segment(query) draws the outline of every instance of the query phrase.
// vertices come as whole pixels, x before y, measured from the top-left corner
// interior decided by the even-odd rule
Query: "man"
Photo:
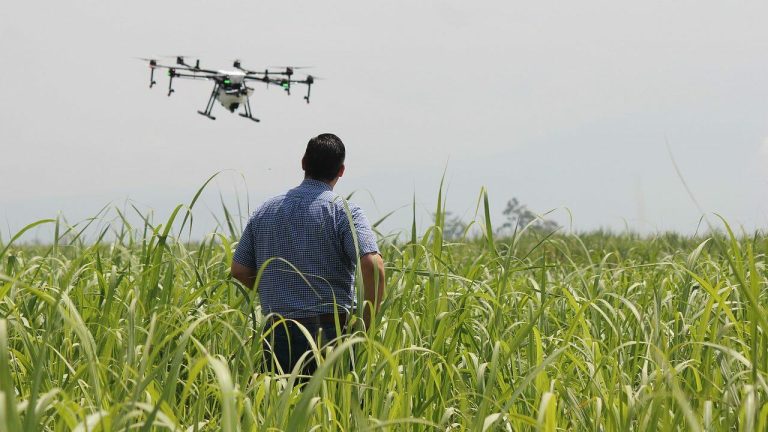
[[[263,342],[267,362],[274,371],[273,355],[283,372],[290,373],[298,360],[309,348],[308,340],[294,320],[307,329],[314,339],[329,341],[337,337],[336,318],[343,328],[356,307],[354,281],[357,262],[359,257],[364,290],[364,322],[368,327],[372,311],[377,311],[383,296],[384,282],[383,264],[372,228],[362,210],[352,203],[347,203],[353,224],[349,220],[346,202],[332,190],[345,171],[345,146],[334,134],[322,134],[309,140],[301,165],[305,173],[303,182],[283,195],[268,200],[255,211],[247,225],[233,257],[231,274],[248,288],[253,288],[259,269],[264,269],[257,288],[263,313],[271,317],[264,329],[272,333]],[[311,374],[317,366],[312,359],[303,366],[303,373]],[[274,325],[284,317],[289,320]]]

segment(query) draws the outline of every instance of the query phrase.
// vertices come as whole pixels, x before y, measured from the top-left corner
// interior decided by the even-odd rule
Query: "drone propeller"
[[[277,68],[284,69],[284,71],[280,72],[271,72],[274,74],[287,76],[289,80],[290,80],[296,70],[299,70],[312,68],[312,66],[270,66],[270,68]]]
[[[290,69],[297,70],[314,68],[314,66],[276,66],[272,65],[274,66],[268,66],[271,68]]]
[[[150,71],[150,83],[149,87],[151,88],[157,83],[154,79],[154,73],[155,69],[157,66],[157,62],[155,59],[145,58],[140,58],[136,58],[139,59],[143,61],[147,61],[149,63]]]
[[[239,59],[235,59],[233,63],[233,66],[234,68],[247,73],[258,73],[256,72],[243,68],[241,64],[241,60]]]
[[[177,54],[173,55],[165,55],[159,56],[160,58],[169,59],[180,59],[178,58],[185,59],[192,58],[198,56],[192,55],[180,55]]]
[[[195,58],[198,56],[186,55],[164,55],[158,57],[168,59],[174,59],[176,64],[177,65],[186,67],[190,69],[199,69],[199,60],[196,60],[196,64],[192,65],[186,62],[187,59]]]
[[[281,74],[280,72],[270,71],[267,68],[263,71],[259,71],[255,70],[247,69],[243,67],[240,59],[235,59],[233,63],[234,68],[246,73],[248,75],[263,75],[267,76],[270,74]]]

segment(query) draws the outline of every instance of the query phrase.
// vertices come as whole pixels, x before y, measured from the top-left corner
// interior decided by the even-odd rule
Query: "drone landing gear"
[[[212,110],[215,102],[215,98],[219,88],[219,84],[217,82],[214,87],[206,107],[205,111],[196,111],[200,114],[212,120],[217,119],[210,114]]]
[[[260,122],[260,119],[256,118],[246,114],[242,113],[238,114],[242,117],[247,118],[256,122]]]
[[[250,106],[249,98],[246,97],[244,106],[245,112],[245,113],[238,114],[242,117],[250,119],[256,122],[260,122],[261,121],[257,118],[253,117],[252,114]]]

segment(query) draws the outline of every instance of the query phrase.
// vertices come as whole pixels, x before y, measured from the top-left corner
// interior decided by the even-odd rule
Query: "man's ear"
[[[302,170],[305,171],[306,171],[306,164],[305,157],[302,157],[301,162]]]
[[[337,177],[342,177],[345,171],[345,166],[346,165],[342,164],[338,172]]]

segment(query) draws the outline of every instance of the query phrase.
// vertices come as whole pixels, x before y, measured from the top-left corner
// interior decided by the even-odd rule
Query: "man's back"
[[[354,286],[355,263],[358,255],[378,252],[375,236],[361,208],[349,203],[349,207],[354,223],[358,244],[356,249],[344,201],[324,182],[306,178],[301,185],[264,203],[252,216],[245,230],[234,256],[235,261],[249,268],[260,269],[266,264],[258,287],[263,313],[277,313],[286,317],[299,318],[334,312],[334,301],[340,310],[351,309],[355,303]]]
[[[334,134],[321,134],[309,140],[301,165],[306,177],[301,185],[285,194],[267,201],[254,213],[244,231],[234,255],[231,267],[232,276],[249,289],[255,286],[259,270],[264,270],[257,284],[262,311],[266,314],[276,314],[264,323],[263,349],[268,370],[291,371],[311,348],[310,341],[332,341],[339,336],[338,330],[347,331],[354,320],[349,313],[355,304],[354,280],[358,257],[361,269],[364,305],[360,305],[364,327],[368,327],[383,298],[385,281],[384,267],[371,226],[360,208],[347,203],[331,191],[345,171],[345,146]],[[316,364],[310,357],[301,367],[305,376],[313,372]],[[278,315],[291,319],[284,322]]]

